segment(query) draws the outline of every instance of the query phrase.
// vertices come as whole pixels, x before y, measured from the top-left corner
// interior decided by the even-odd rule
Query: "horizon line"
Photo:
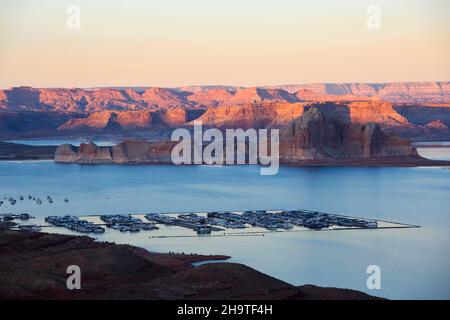
[[[398,81],[376,82],[313,82],[304,82],[283,84],[261,85],[249,85],[251,86],[243,85],[217,84],[193,84],[173,86],[145,85],[109,85],[87,86],[42,86],[21,85],[11,86],[7,88],[1,88],[0,90],[7,90],[15,88],[23,88],[46,89],[98,89],[107,88],[112,89],[125,88],[129,89],[136,88],[153,88],[176,89],[187,87],[226,87],[249,88],[261,88],[276,87],[287,86],[306,85],[317,84],[321,85],[338,84],[353,84],[380,85],[385,84],[408,83],[448,83],[450,80],[416,80],[412,81]]]

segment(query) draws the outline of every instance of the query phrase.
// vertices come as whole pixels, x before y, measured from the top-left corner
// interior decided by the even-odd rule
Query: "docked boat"
[[[211,228],[209,227],[200,227],[196,230],[197,232],[197,234],[202,235],[207,234],[211,234]]]
[[[42,229],[38,226],[34,225],[19,225],[18,228],[19,230],[35,232],[40,232],[41,230]]]

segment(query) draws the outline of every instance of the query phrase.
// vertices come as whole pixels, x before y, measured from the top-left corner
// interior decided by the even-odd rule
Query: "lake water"
[[[366,230],[277,233],[270,233],[264,236],[228,237],[150,238],[151,231],[131,235],[109,230],[98,239],[138,245],[152,251],[210,254],[224,254],[232,256],[231,261],[243,263],[262,272],[296,285],[309,283],[317,285],[350,288],[389,298],[410,299],[423,299],[427,298],[450,299],[450,169],[441,167],[397,168],[320,167],[282,167],[276,176],[260,176],[257,166],[191,166],[101,165],[91,166],[56,164],[50,161],[0,161],[0,197],[26,195],[30,194],[44,199],[50,194],[56,202],[37,205],[30,200],[18,201],[15,206],[0,206],[0,213],[14,213],[27,212],[37,217],[34,222],[41,222],[45,216],[71,214],[75,215],[98,214],[228,210],[239,209],[302,208],[421,225],[416,229]],[[366,270],[369,265],[378,265],[381,269],[381,290],[369,290],[366,286]],[[450,157],[450,149],[427,149],[427,156],[436,158]],[[65,204],[63,198],[67,198],[71,201]]]

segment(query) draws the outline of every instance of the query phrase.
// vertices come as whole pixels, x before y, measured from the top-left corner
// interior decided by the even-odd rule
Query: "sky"
[[[0,6],[0,89],[24,85],[38,87],[156,86],[170,87],[186,85],[232,85],[251,86],[322,82],[384,82],[407,81],[450,81],[450,0],[309,0],[125,0],[2,0]],[[67,21],[74,16],[66,12],[71,4],[80,8],[80,29],[68,28]],[[379,10],[379,19],[369,9],[374,4]],[[379,29],[367,27],[368,20],[379,25]]]

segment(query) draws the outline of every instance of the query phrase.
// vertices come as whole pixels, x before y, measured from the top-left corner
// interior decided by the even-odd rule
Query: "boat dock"
[[[94,214],[81,216],[66,216],[60,217],[52,216],[45,219],[49,226],[62,227],[78,232],[99,234],[104,232],[108,229],[131,233],[147,231],[157,234],[150,236],[154,238],[180,237],[202,235],[224,236],[261,235],[274,232],[323,231],[370,229],[414,228],[420,226],[383,220],[379,220],[334,214],[302,209],[277,209],[272,210],[222,211],[200,212],[179,212],[157,213],[103,215]],[[175,235],[171,232],[165,235],[163,230],[186,230],[188,234],[181,232]],[[196,233],[189,234],[189,230]]]

